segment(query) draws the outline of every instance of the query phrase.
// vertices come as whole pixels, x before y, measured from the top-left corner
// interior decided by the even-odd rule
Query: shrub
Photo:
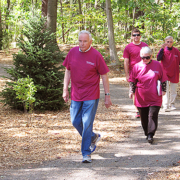
[[[35,96],[34,98],[35,93],[37,90],[31,77],[30,79],[29,76],[27,78],[23,78],[19,79],[18,80],[14,85],[13,88],[16,92],[16,98],[18,98],[22,103],[24,107],[24,112],[27,112],[28,108],[31,113],[33,109],[33,104],[35,101]]]
[[[18,54],[13,54],[13,61],[14,67],[5,70],[11,77],[12,82],[8,82],[6,88],[2,91],[1,95],[4,99],[3,101],[5,105],[9,104],[12,108],[23,109],[23,106],[16,97],[16,93],[13,86],[17,80],[21,78],[25,78],[28,76],[32,78],[37,90],[35,97],[34,109],[43,110],[59,110],[64,106],[64,102],[62,96],[63,90],[63,86],[64,68],[61,64],[63,56],[54,40],[56,36],[46,29],[46,23],[44,19],[40,18],[34,17],[24,24],[24,28],[22,31],[22,36],[18,40],[18,44],[21,50]]]

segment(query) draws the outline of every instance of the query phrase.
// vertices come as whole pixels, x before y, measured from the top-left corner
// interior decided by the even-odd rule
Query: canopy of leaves
[[[131,29],[135,27],[140,29],[142,33],[142,40],[148,43],[149,45],[155,42],[164,40],[165,37],[169,35],[173,36],[175,40],[180,40],[180,5],[179,0],[165,0],[167,1],[159,0],[131,0],[127,1],[123,0],[115,0],[111,2],[113,16],[115,40],[117,44],[126,43],[130,36]],[[57,15],[57,29],[56,34],[58,43],[74,44],[77,43],[77,36],[79,30],[86,29],[92,33],[94,44],[108,44],[108,35],[107,20],[105,10],[105,0],[86,0],[82,1],[68,0],[62,0],[58,2]],[[7,6],[7,1],[2,1],[1,12],[2,12],[3,42],[3,47],[6,48],[10,47],[11,42],[17,41],[17,38],[21,35],[21,31],[24,27],[21,21],[30,19],[35,14],[41,14],[42,1],[40,0],[33,1],[29,0],[11,0],[9,9]],[[81,14],[80,11],[80,4],[81,2]]]

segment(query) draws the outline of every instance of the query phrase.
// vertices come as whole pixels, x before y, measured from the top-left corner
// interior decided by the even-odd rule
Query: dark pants
[[[141,117],[141,122],[144,132],[146,136],[149,134],[150,134],[154,135],[156,130],[157,130],[158,122],[158,115],[160,108],[159,106],[152,106],[148,107],[138,107],[139,112]]]

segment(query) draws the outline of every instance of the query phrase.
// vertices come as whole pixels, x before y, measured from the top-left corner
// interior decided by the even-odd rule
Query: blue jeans
[[[92,154],[91,153],[91,151],[89,148],[91,144],[91,141],[95,139],[95,134],[93,131],[93,124],[94,120],[98,105],[99,99],[95,99],[97,100],[79,101],[75,101],[71,100],[70,113],[71,117],[71,121],[73,125],[77,130],[82,137],[81,150],[83,156]]]

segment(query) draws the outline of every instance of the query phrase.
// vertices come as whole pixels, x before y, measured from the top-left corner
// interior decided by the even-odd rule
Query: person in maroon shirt
[[[127,82],[129,81],[129,77],[133,68],[133,66],[137,63],[141,61],[140,55],[140,51],[142,47],[149,46],[145,43],[140,41],[142,40],[140,40],[141,38],[140,31],[137,29],[133,29],[131,35],[132,42],[125,47],[123,55],[124,59],[124,68]],[[136,107],[135,107],[137,111],[135,116],[136,118],[140,118],[140,116],[138,111]]]
[[[160,50],[157,56],[157,60],[161,62],[168,78],[168,80],[166,84],[167,88],[167,92],[165,96],[163,96],[163,109],[166,111],[174,110],[176,109],[175,105],[175,101],[177,94],[177,88],[179,80],[179,71],[180,57],[180,53],[178,49],[174,47],[173,46],[173,37],[171,36],[167,36],[165,39],[165,43],[162,45]]]
[[[152,60],[152,52],[150,48],[148,47],[143,47],[140,52],[140,55],[142,60],[138,63],[134,65],[132,72],[129,79],[130,85],[129,97],[132,98],[134,93],[135,93],[135,98],[134,102],[140,113],[142,128],[143,126],[144,133],[147,138],[148,142],[151,143],[153,142],[153,136],[154,136],[157,129],[158,123],[158,115],[162,102],[162,95],[165,95],[166,87],[166,83],[167,77],[163,69],[162,65],[158,61]],[[159,92],[159,87],[157,90],[158,80],[162,85],[161,93],[157,93]]]
[[[91,154],[96,148],[97,143],[101,138],[100,134],[93,132],[93,124],[100,96],[100,89],[99,85],[100,81],[100,76],[101,76],[104,88],[105,94],[105,105],[107,109],[112,105],[110,96],[108,74],[109,70],[101,54],[91,46],[92,40],[91,34],[87,31],[82,30],[79,34],[79,46],[75,47],[70,50],[63,63],[66,68],[65,73],[64,80],[63,97],[65,102],[68,102],[69,98],[68,86],[71,80],[71,104],[70,109],[71,121],[73,125],[77,130],[82,137],[81,150],[83,157],[82,163],[90,163],[92,162],[91,158]]]

